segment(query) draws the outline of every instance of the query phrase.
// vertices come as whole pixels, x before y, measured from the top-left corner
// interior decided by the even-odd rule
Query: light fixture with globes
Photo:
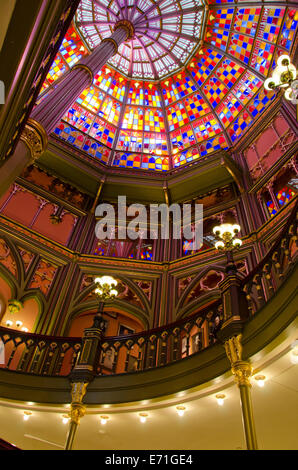
[[[226,223],[220,225],[213,228],[213,232],[218,240],[215,244],[215,249],[226,251],[230,251],[241,247],[243,241],[236,237],[240,230],[240,226],[237,224],[232,224]]]
[[[268,91],[274,90],[278,88],[282,88],[285,89],[284,97],[288,100],[293,102],[297,105],[298,97],[298,80],[296,80],[297,75],[297,71],[295,66],[291,62],[291,58],[287,55],[281,55],[277,60],[277,66],[274,70],[272,76],[266,79],[264,83],[264,88]]]
[[[100,277],[97,277],[94,281],[97,287],[96,288],[94,292],[97,295],[101,302],[105,302],[105,301],[114,299],[118,295],[118,291],[114,288],[116,287],[118,283],[113,277],[109,276],[104,276]]]

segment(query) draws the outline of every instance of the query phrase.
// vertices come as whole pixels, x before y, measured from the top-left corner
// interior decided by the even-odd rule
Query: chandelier
[[[290,57],[286,55],[283,55],[278,58],[277,62],[277,66],[274,70],[272,76],[266,79],[264,83],[264,86],[267,91],[273,90],[277,88],[285,88],[284,98],[288,100],[295,104],[298,104],[298,80],[296,80],[297,73],[296,68],[290,61]]]

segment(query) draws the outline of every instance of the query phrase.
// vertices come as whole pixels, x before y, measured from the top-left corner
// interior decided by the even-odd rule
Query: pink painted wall
[[[25,191],[20,191],[15,193],[1,213],[12,219],[57,242],[66,245],[74,228],[75,216],[70,213],[66,213],[63,217],[61,223],[57,225],[52,224],[50,217],[54,210],[54,205],[48,202],[42,209],[33,225],[31,226],[34,217],[37,213],[40,206],[40,201],[32,193]],[[0,208],[8,198],[12,190],[10,190],[0,199]]]

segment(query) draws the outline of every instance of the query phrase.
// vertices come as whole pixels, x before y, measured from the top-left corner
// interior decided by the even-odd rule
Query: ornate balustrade
[[[221,316],[222,312],[221,301],[216,301],[191,316],[165,326],[131,335],[103,338],[98,365],[94,368],[97,375],[109,375],[148,370],[175,362],[195,354],[213,344],[214,340],[210,326],[211,320],[217,315]],[[0,327],[0,338],[4,345],[5,364],[0,365],[3,369],[30,374],[45,376],[68,376],[73,369],[82,344],[82,338],[55,337],[32,334]],[[246,295],[251,318],[258,311],[274,296],[293,268],[297,253],[297,202],[292,213],[276,242],[256,268],[242,280],[242,288]]]
[[[297,202],[286,224],[277,240],[263,259],[242,281],[242,288],[246,295],[250,316],[254,315],[274,295],[285,280],[288,273],[292,268],[296,259],[298,243],[297,236]]]
[[[55,376],[60,375],[67,376],[73,368],[78,354],[81,348],[81,338],[74,338],[47,336],[30,333],[26,333],[6,328],[0,328],[0,338],[4,345],[4,356],[5,364],[0,365],[0,367],[6,369],[24,373]]]
[[[110,374],[141,371],[156,367],[163,366],[188,357],[213,344],[214,338],[209,327],[209,320],[220,314],[221,306],[221,301],[217,301],[193,315],[168,325],[147,331],[131,335],[104,338],[102,345],[102,353],[99,361],[98,374]]]
[[[187,357],[209,346],[214,340],[212,333],[209,329],[209,320],[219,312],[220,300],[193,315],[162,327],[130,335],[104,338],[97,373],[103,375],[144,370],[168,364]],[[53,337],[21,332],[5,328],[0,328],[0,337],[4,345],[5,364],[0,367],[10,370],[38,375],[55,376],[67,376],[72,370],[81,347],[82,338]]]

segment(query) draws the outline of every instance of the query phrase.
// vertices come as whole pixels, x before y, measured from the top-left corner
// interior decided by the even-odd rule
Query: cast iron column
[[[65,450],[71,450],[72,448],[77,429],[80,423],[80,418],[85,415],[85,407],[83,403],[83,399],[86,393],[88,384],[93,380],[96,374],[99,357],[101,349],[101,342],[104,331],[104,324],[102,314],[104,305],[102,301],[99,306],[99,310],[94,319],[93,326],[84,330],[84,334],[82,342],[82,348],[80,354],[79,354],[74,368],[69,377],[72,388],[71,392],[72,398],[70,415],[70,425],[66,442]]]
[[[91,86],[95,75],[117,51],[120,44],[133,37],[134,33],[133,25],[128,20],[121,20],[114,26],[114,32],[109,38],[105,38],[94,50],[90,55],[85,57],[69,71],[57,85],[51,93],[45,97],[42,101],[33,111],[14,153],[1,168],[0,181],[0,197],[3,195],[16,178],[23,170],[27,165],[31,164],[42,155],[47,146],[47,136],[52,132],[56,125],[81,93],[87,88]]]
[[[225,278],[219,285],[222,294],[224,315],[222,329],[217,333],[217,337],[224,343],[226,353],[231,365],[231,371],[234,376],[240,392],[241,407],[243,424],[247,447],[248,450],[258,450],[250,390],[251,386],[250,381],[250,377],[252,374],[252,366],[248,361],[244,361],[242,357],[242,345],[241,343],[243,327],[248,318],[248,308],[245,294],[242,290],[241,285],[241,281],[237,273],[237,269],[234,263],[232,251],[226,251],[227,259],[226,274]]]

